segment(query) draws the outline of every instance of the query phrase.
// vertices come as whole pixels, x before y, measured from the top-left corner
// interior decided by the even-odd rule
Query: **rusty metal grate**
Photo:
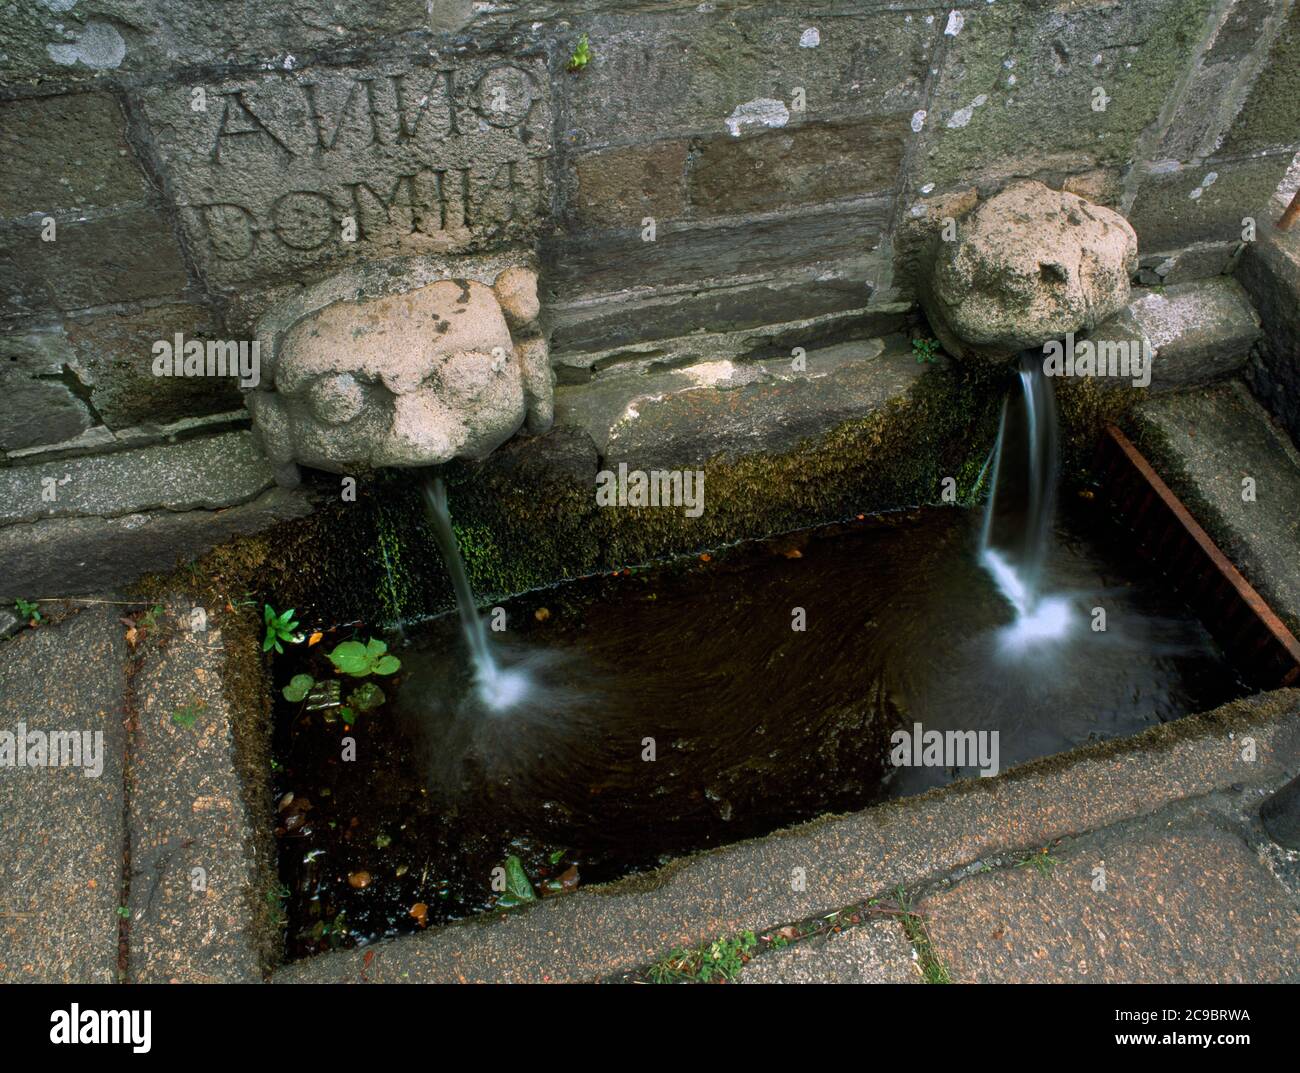
[[[1096,474],[1117,522],[1132,531],[1138,553],[1155,565],[1194,610],[1244,677],[1258,688],[1273,688],[1300,683],[1300,643],[1243,575],[1232,564],[1128,438],[1114,425],[1104,431],[1097,453]]]

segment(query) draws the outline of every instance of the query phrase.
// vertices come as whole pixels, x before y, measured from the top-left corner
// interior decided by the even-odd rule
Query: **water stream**
[[[1011,391],[1004,405],[993,461],[993,486],[986,509],[981,538],[980,561],[1016,614],[1015,621],[1000,633],[1004,649],[1019,653],[1048,641],[1059,641],[1071,633],[1078,618],[1068,599],[1043,592],[1052,538],[1058,474],[1058,431],[1055,401],[1050,379],[1043,374],[1039,357],[1028,351],[1021,355],[1017,390]]]
[[[453,585],[463,636],[469,650],[477,699],[491,711],[504,711],[522,700],[528,689],[527,675],[519,669],[503,669],[495,658],[484,622],[480,616],[456,538],[448,506],[445,485],[441,478],[431,478],[425,475],[422,486],[429,518],[435,539]]]

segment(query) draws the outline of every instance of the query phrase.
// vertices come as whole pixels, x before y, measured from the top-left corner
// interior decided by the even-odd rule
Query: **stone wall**
[[[1265,203],[1300,144],[1300,7],[1287,0],[1145,0],[1141,3],[1020,1],[955,7],[879,2],[729,3],[406,0],[217,4],[194,0],[38,0],[11,15],[0,65],[0,313],[4,327],[3,450],[8,453],[79,438],[106,447],[124,430],[239,408],[232,384],[150,376],[149,345],[158,338],[244,336],[266,299],[355,260],[533,245],[544,255],[546,303],[561,382],[578,383],[614,364],[691,356],[690,335],[768,329],[753,345],[876,335],[913,297],[896,241],[929,201],[1030,175],[1086,194],[1132,215],[1150,282],[1218,273],[1240,239],[1241,219]],[[585,33],[592,59],[576,71],[567,63]],[[345,217],[356,221],[357,241],[343,241]]]
[[[1086,195],[1130,215],[1139,236],[1144,284],[1220,274],[1241,245],[1243,219],[1264,207],[1300,145],[1300,2],[1281,0],[1000,0],[956,6],[877,0],[810,0],[806,3],[651,0],[244,0],[33,0],[7,13],[0,75],[0,468],[129,449],[243,425],[241,397],[231,378],[153,376],[152,344],[169,339],[249,339],[260,313],[299,288],[355,263],[529,248],[541,257],[543,307],[561,390],[556,412],[604,445],[627,400],[659,393],[643,374],[721,359],[743,365],[899,331],[914,308],[909,239],[915,227],[1025,176]],[[730,366],[709,375],[724,388],[749,382]],[[591,59],[570,63],[585,36]]]

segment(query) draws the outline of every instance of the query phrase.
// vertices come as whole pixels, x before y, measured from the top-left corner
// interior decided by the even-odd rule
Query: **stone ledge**
[[[917,911],[925,914],[934,954],[956,982],[1041,983],[1211,983],[1272,982],[1300,979],[1300,949],[1295,940],[1300,918],[1284,887],[1272,876],[1239,833],[1220,827],[1221,818],[1206,810],[1171,829],[1168,818],[1142,820],[1137,829],[1113,828],[1054,852],[1056,862],[1043,871],[1024,866],[971,877],[918,903]],[[1098,866],[1104,867],[1105,890],[1095,889]]]
[[[1300,518],[1295,511],[1300,499],[1300,454],[1239,381],[1200,390],[1162,396],[1143,403],[1131,415],[1134,438],[1161,477],[1177,493],[1222,550],[1266,600],[1292,632],[1300,632]],[[1254,498],[1243,500],[1243,478],[1254,479]]]
[[[926,366],[917,362],[905,340],[901,336],[837,344],[807,351],[805,372],[792,371],[790,356],[743,363],[724,358],[646,373],[638,369],[608,373],[587,384],[557,390],[556,422],[586,429],[608,466],[624,462],[633,467],[699,465],[712,458],[785,451],[807,437],[826,433],[846,421],[862,418],[896,399],[904,399],[925,373]]]
[[[114,518],[155,509],[178,511],[225,508],[249,501],[273,484],[272,468],[249,431],[239,430],[175,443],[61,461],[9,467],[0,471],[0,526],[51,518],[101,517]]]
[[[1206,383],[1233,375],[1243,367],[1260,332],[1260,321],[1244,288],[1231,277],[1220,276],[1153,289],[1135,288],[1129,305],[1092,331],[1079,337],[1095,344],[1118,343],[1139,347],[1149,344],[1154,356],[1149,389],[1156,392]],[[1098,377],[1102,384],[1128,384],[1132,378]]]
[[[311,501],[307,494],[272,488],[249,502],[220,511],[197,510],[178,513],[167,511],[128,514],[119,518],[55,518],[0,528],[0,600],[81,595],[116,590],[148,573],[163,571],[194,558],[232,536],[252,534],[286,519],[302,517],[311,511]]]

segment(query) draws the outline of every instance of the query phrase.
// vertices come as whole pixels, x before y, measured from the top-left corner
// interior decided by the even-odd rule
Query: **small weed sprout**
[[[649,967],[648,975],[653,983],[668,983],[690,981],[705,983],[734,982],[757,945],[757,937],[753,931],[745,931],[737,936],[720,938],[710,943],[687,949],[679,948]]]
[[[567,64],[567,71],[576,72],[584,68],[592,60],[588,35],[584,33],[581,37]]]
[[[34,626],[39,624],[42,619],[36,603],[20,598],[16,598],[14,604],[15,610],[23,620]]]
[[[941,347],[938,341],[931,339],[913,338],[911,341],[912,351],[918,363],[931,363],[937,361]]]
[[[262,648],[263,653],[273,649],[278,653],[283,653],[282,642],[296,644],[303,640],[303,635],[296,631],[300,623],[293,619],[294,608],[278,614],[270,604],[264,604],[264,617],[265,633]]]

